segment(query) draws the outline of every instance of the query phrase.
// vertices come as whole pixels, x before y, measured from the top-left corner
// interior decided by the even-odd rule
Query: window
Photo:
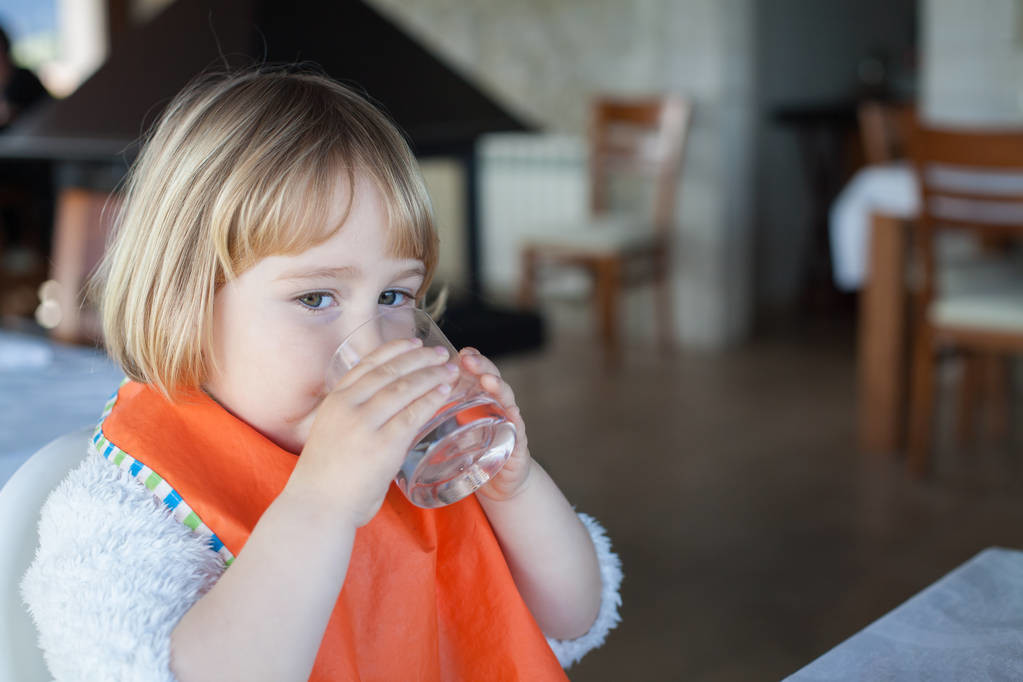
[[[93,73],[106,58],[107,44],[104,0],[0,0],[0,23],[10,36],[13,61],[34,71],[54,96],[61,97],[68,95]]]

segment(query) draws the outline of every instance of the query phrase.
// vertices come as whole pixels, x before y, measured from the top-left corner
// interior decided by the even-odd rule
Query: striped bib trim
[[[108,440],[104,435],[102,430],[103,422],[112,410],[117,398],[116,390],[105,406],[92,438],[92,446],[97,453],[122,470],[126,471],[134,478],[152,492],[154,496],[170,510],[174,519],[201,537],[208,538],[209,547],[222,558],[226,566],[230,566],[234,560],[234,556],[220,540],[171,486],[156,473]]]

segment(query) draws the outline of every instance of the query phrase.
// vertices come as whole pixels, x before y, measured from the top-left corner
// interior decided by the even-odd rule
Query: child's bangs
[[[396,258],[420,260],[425,264],[428,272],[432,272],[436,263],[438,247],[432,219],[432,213],[428,197],[418,177],[408,177],[406,182],[388,182],[380,177],[374,178],[388,206],[388,245],[391,255]]]
[[[228,248],[228,263],[223,263],[229,277],[243,272],[260,260],[271,255],[291,255],[299,253],[326,240],[335,233],[344,222],[334,223],[330,215],[334,194],[340,188],[337,180],[340,174],[349,175],[346,185],[351,186],[351,171],[344,169],[339,161],[332,159],[304,159],[305,163],[295,163],[290,172],[272,174],[255,184],[234,221],[235,240]]]
[[[250,213],[247,234],[241,240],[231,263],[233,272],[242,272],[262,258],[272,255],[293,255],[324,242],[343,228],[351,207],[351,193],[341,220],[335,223],[330,213],[335,193],[355,186],[359,171],[339,161],[282,178],[266,197],[258,215]],[[370,171],[371,177],[384,201],[387,212],[388,249],[393,258],[421,260],[431,274],[436,263],[438,250],[428,197],[417,178],[402,182],[393,177],[385,179]],[[345,178],[342,185],[337,178]]]
[[[343,228],[351,208],[351,189],[364,172],[376,186],[387,211],[388,250],[394,258],[421,260],[430,274],[436,266],[438,247],[428,195],[413,160],[380,149],[352,148],[347,144],[325,145],[321,143],[302,150],[292,149],[286,163],[268,164],[234,188],[235,201],[227,201],[236,207],[230,214],[222,216],[229,227],[221,260],[227,279],[236,276],[263,258],[273,255],[293,255],[324,242]],[[347,193],[347,203],[339,221],[331,212],[338,191]]]

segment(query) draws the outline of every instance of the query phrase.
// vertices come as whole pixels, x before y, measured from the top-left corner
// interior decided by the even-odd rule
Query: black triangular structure
[[[269,63],[313,62],[333,77],[361,89],[389,113],[420,156],[447,155],[462,161],[465,180],[468,290],[475,293],[453,303],[449,319],[460,341],[491,354],[537,346],[543,335],[542,321],[534,314],[502,310],[480,303],[479,240],[474,143],[482,133],[529,129],[528,125],[386,18],[359,0],[177,0],[149,22],[133,28],[120,38],[105,63],[71,95],[30,112],[0,136],[0,159],[45,159],[60,163],[61,183],[108,191],[137,151],[138,141],[174,95],[192,78],[206,69]]]

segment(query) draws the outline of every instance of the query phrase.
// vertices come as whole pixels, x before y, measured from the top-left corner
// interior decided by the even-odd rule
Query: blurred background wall
[[[760,0],[754,4],[756,35],[754,76],[752,80],[758,114],[755,161],[756,303],[765,316],[797,307],[805,286],[816,237],[811,205],[812,197],[802,145],[820,143],[817,139],[799,139],[816,134],[813,130],[780,121],[780,114],[792,112],[811,116],[815,110],[853,106],[856,98],[864,88],[871,68],[885,69],[882,76],[900,97],[913,96],[916,61],[917,6],[910,0],[864,0],[857,2],[798,0]]]
[[[583,135],[589,101],[596,92],[631,94],[672,91],[691,97],[696,103],[679,200],[675,279],[678,332],[684,342],[701,346],[721,346],[746,337],[752,325],[751,228],[754,134],[753,84],[755,3],[750,0],[643,0],[636,2],[569,0],[557,3],[484,0],[470,4],[447,0],[405,3],[394,0],[370,0],[372,4],[448,60],[484,90],[546,131]],[[485,281],[492,296],[506,295],[518,282],[515,224],[484,225]],[[639,318],[625,324],[635,335],[649,333],[653,305],[640,294],[626,308]]]
[[[1023,122],[1023,4],[1016,0],[980,0],[976,2],[964,2],[957,0],[924,0],[921,6],[922,61],[921,82],[921,105],[925,116],[937,123],[1018,124]]]
[[[695,111],[679,193],[675,264],[675,317],[680,341],[692,347],[723,347],[746,339],[763,321],[803,312],[807,289],[818,288],[829,273],[819,265],[822,230],[815,214],[812,170],[807,167],[807,126],[793,123],[792,116],[851,104],[880,79],[890,94],[909,99],[919,92],[924,115],[937,121],[1018,122],[1023,116],[1023,86],[1005,88],[1002,84],[1023,82],[1022,28],[1018,0],[829,1],[797,0],[734,0],[540,1],[368,0],[375,7],[483,90],[554,142],[554,154],[572,169],[562,172],[561,211],[584,213],[585,128],[589,101],[596,92],[629,94],[674,91],[693,99]],[[0,4],[0,18],[15,35],[15,57],[35,68],[56,96],[67,94],[101,63],[108,49],[104,0],[6,0]],[[465,278],[463,169],[440,158],[423,162],[442,230],[441,279],[457,284]],[[519,279],[518,243],[530,214],[512,215],[497,201],[482,226],[483,282],[491,298],[509,298]],[[655,310],[648,291],[630,294],[626,327],[633,336],[650,336]],[[170,0],[118,0],[130,22],[146,22],[171,4]],[[37,29],[49,13],[59,17],[55,36]],[[856,160],[845,159],[845,177],[855,168]],[[583,326],[589,319],[581,314],[568,323]]]

